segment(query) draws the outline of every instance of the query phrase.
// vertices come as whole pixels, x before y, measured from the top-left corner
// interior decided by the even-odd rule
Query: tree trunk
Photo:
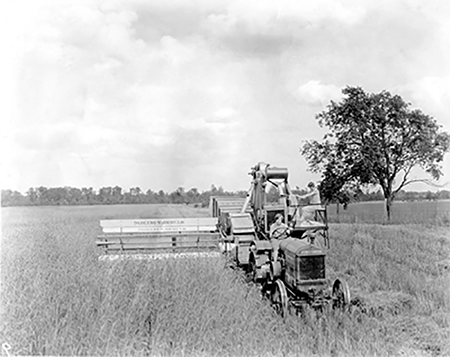
[[[393,180],[389,180],[386,182],[381,184],[385,199],[386,207],[387,220],[389,223],[391,219],[392,203],[394,199],[395,194],[393,194],[392,187]]]
[[[391,214],[392,200],[392,196],[391,198],[390,196],[386,198],[386,209],[387,217],[387,221],[390,222],[391,218]]]

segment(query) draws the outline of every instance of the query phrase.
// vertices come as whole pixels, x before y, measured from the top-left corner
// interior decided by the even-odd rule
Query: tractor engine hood
[[[322,287],[326,283],[325,268],[325,254],[320,248],[301,240],[293,238],[287,238],[280,243],[280,250],[284,253],[286,274],[286,280],[290,286],[300,291],[307,291],[311,288],[318,286]]]
[[[286,253],[295,255],[296,256],[304,256],[319,255],[326,256],[325,252],[320,248],[306,242],[306,240],[302,240],[295,238],[287,238],[280,242],[280,249]]]

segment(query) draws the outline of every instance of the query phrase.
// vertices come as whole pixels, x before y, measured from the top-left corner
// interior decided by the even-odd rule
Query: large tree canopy
[[[440,164],[449,148],[450,142],[450,135],[442,131],[436,120],[417,109],[413,110],[399,95],[391,95],[387,90],[377,94],[366,93],[361,87],[346,87],[342,92],[345,98],[339,103],[332,101],[325,111],[319,113],[316,117],[322,127],[328,127],[329,131],[321,141],[307,141],[302,147],[302,151],[312,171],[322,172],[323,184],[339,192],[347,183],[370,184],[379,184],[385,196],[388,219],[390,219],[391,205],[397,192],[410,183],[425,180],[409,178],[413,167],[420,167],[434,179],[439,179],[442,173]]]

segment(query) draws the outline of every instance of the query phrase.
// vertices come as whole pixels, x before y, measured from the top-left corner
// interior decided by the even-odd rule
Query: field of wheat
[[[434,227],[427,224],[388,225],[357,223],[330,224],[331,247],[327,256],[327,273],[329,278],[340,277],[346,278],[352,293],[353,308],[347,313],[332,311],[327,314],[306,313],[302,316],[289,316],[284,320],[277,316],[267,301],[261,298],[258,288],[247,282],[241,271],[231,269],[223,257],[150,261],[101,261],[95,243],[96,235],[100,233],[99,219],[206,216],[207,210],[185,206],[132,205],[124,206],[44,207],[2,208],[0,343],[10,348],[11,355],[109,355],[286,356],[450,356],[450,240],[447,226]]]

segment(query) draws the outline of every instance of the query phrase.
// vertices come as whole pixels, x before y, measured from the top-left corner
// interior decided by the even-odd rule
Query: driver
[[[287,225],[283,221],[283,215],[279,213],[275,215],[275,221],[270,227],[270,239],[273,251],[273,261],[277,261],[278,256],[278,252],[280,241],[288,237],[289,233],[289,229]]]

